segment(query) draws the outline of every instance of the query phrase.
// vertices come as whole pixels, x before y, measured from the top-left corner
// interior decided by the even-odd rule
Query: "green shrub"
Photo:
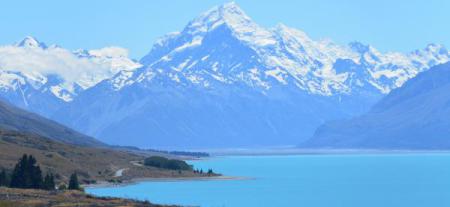
[[[67,188],[68,187],[64,184],[60,184],[62,185],[59,185],[58,190],[66,190]]]
[[[161,168],[173,170],[191,170],[193,169],[191,165],[187,164],[186,162],[181,160],[169,159],[164,157],[156,156],[151,156],[153,157],[146,158],[143,165],[150,166],[158,168]]]

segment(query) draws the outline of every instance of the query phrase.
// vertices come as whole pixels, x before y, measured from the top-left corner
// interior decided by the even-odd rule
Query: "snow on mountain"
[[[350,119],[331,121],[327,122],[319,127],[311,138],[299,146],[306,148],[376,149],[415,150],[448,150],[450,147],[450,139],[447,138],[450,131],[450,92],[450,63],[437,65],[409,80],[401,87],[394,90],[382,99],[368,112]],[[447,52],[433,45],[429,45],[430,51],[441,53]]]
[[[202,64],[202,72],[207,70],[216,79],[231,83],[245,79],[254,80],[247,83],[256,85],[268,90],[275,84],[294,84],[301,90],[316,94],[329,96],[339,94],[349,94],[363,87],[373,87],[384,94],[402,85],[405,81],[431,66],[449,61],[450,56],[447,50],[441,45],[430,45],[423,50],[419,50],[406,54],[392,52],[383,54],[379,52],[373,47],[356,42],[343,46],[335,44],[328,40],[315,41],[308,37],[306,33],[280,24],[272,29],[263,28],[255,23],[234,3],[228,3],[210,10],[196,18],[187,25],[182,32],[173,33],[164,37],[155,44],[150,53],[140,61],[148,66],[151,76],[161,69],[166,73],[180,73],[192,82],[200,83],[199,78],[194,78],[190,73],[197,73],[192,68]],[[247,65],[221,65],[221,68],[229,68],[243,73],[222,74],[215,69],[214,65],[205,66],[203,62],[213,62],[212,58],[207,53],[216,53],[217,48],[204,48],[208,45],[214,44],[209,38],[218,32],[227,33],[233,38],[252,52],[253,54],[247,58],[252,58],[259,64],[259,68],[252,68]],[[349,61],[349,64],[368,72],[358,75],[362,71],[350,71],[348,65],[342,70],[336,70],[335,64],[344,60]],[[198,54],[200,48],[209,50],[203,57],[191,57]],[[230,55],[239,53],[239,51],[231,51]],[[221,62],[222,57],[217,57],[217,63]],[[162,67],[168,64],[173,64],[169,67]],[[222,40],[213,39],[214,43]],[[224,44],[230,44],[227,40]]]
[[[399,53],[381,53],[371,46],[356,42],[341,46],[328,40],[313,40],[304,32],[280,24],[273,28],[265,28],[252,21],[235,3],[226,3],[202,14],[188,23],[183,30],[165,35],[154,44],[149,53],[140,60],[143,67],[130,71],[124,70],[88,89],[52,117],[83,132],[100,138],[107,143],[133,145],[144,147],[222,147],[284,145],[296,144],[302,139],[310,137],[316,128],[326,120],[344,118],[365,112],[374,103],[391,90],[401,86],[405,81],[432,66],[449,60],[450,56],[443,46],[431,45],[424,49],[405,54]]]
[[[255,23],[233,2],[231,2],[211,9],[193,20],[189,23],[184,32],[193,36],[201,36],[223,25],[227,25],[238,38],[243,41],[256,47],[260,47],[269,46],[276,43],[276,41],[273,36],[272,33],[261,27]]]
[[[31,110],[35,107],[46,108],[43,106],[34,106],[32,103],[36,101],[40,103],[45,100],[37,101],[28,99],[50,99],[53,103],[62,102],[69,102],[73,100],[79,92],[93,86],[103,80],[111,77],[121,70],[134,70],[142,65],[128,58],[128,53],[126,49],[115,47],[109,47],[96,50],[78,50],[73,52],[55,45],[47,47],[45,43],[40,42],[36,39],[32,37],[27,37],[15,45],[0,46],[0,86],[1,96],[17,105]],[[38,94],[47,94],[41,96]],[[50,104],[54,106],[59,104]]]
[[[21,41],[16,44],[15,45],[15,46],[25,48],[38,48],[45,49],[48,47],[45,44],[45,43],[40,42],[36,39],[34,37],[28,36]]]

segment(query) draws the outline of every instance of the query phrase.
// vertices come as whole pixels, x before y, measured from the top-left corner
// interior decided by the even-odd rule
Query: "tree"
[[[193,170],[193,167],[185,162],[185,161],[180,160],[170,159],[164,157],[158,156],[153,156],[146,158],[144,161],[144,165],[149,166],[155,167],[157,168],[161,168],[173,170]]]
[[[6,170],[5,172],[4,168],[0,174],[0,186],[6,186],[8,185],[7,181]]]
[[[36,164],[37,162],[35,158],[31,155],[30,154],[28,161],[29,162],[28,165],[31,183],[31,188],[38,189],[44,188],[43,187],[43,179],[42,172],[39,165]]]
[[[25,153],[15,166],[12,174],[11,179],[10,187],[17,188],[33,188],[38,189],[42,188],[42,172],[40,168],[37,164],[36,159],[31,155],[29,156]]]
[[[54,177],[52,173],[48,174],[47,174],[44,179],[43,185],[43,189],[48,190],[54,190],[55,188],[55,186]]]
[[[68,189],[71,190],[80,190],[79,182],[78,181],[77,175],[78,174],[74,173],[70,176],[69,185]]]
[[[11,179],[10,187],[15,188],[25,188],[27,182],[25,178],[26,177],[25,173],[26,169],[26,166],[28,162],[28,157],[25,153],[15,166],[12,174]]]
[[[52,174],[50,174],[50,178],[49,185],[48,185],[51,190],[54,190],[56,186],[54,178],[54,175]]]

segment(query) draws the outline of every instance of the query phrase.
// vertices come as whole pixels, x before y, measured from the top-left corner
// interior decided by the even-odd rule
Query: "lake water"
[[[240,180],[185,181],[171,181],[145,182],[119,187],[93,188],[87,189],[89,193],[100,195],[142,199],[161,204],[171,204],[190,205],[210,207],[262,207],[266,206],[281,207],[425,207],[441,207],[450,206],[450,154],[401,154],[386,155],[306,155],[284,156],[242,156],[220,157],[199,161],[190,162],[196,167],[206,169],[210,168],[229,176],[244,176],[252,179]]]

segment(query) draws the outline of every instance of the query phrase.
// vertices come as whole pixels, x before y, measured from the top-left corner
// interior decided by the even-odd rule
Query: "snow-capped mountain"
[[[66,102],[70,102],[82,91],[93,86],[103,80],[111,77],[120,70],[134,70],[141,65],[127,57],[127,50],[121,48],[113,47],[104,48],[97,50],[78,50],[73,52],[55,45],[48,46],[32,37],[27,37],[14,45],[0,46],[0,96],[12,103],[23,108],[48,116]]]
[[[271,30],[261,27],[255,23],[234,3],[228,3],[207,12],[190,22],[186,28],[181,32],[170,34],[157,42],[152,49],[150,53],[141,60],[143,64],[148,65],[148,71],[156,71],[161,70],[186,77],[193,83],[198,81],[192,73],[208,71],[214,79],[232,83],[238,81],[244,81],[267,90],[277,84],[295,84],[300,90],[304,90],[310,93],[329,96],[339,94],[351,94],[353,90],[363,87],[374,87],[382,93],[387,93],[392,89],[400,86],[408,79],[432,65],[447,62],[450,58],[449,52],[442,45],[430,45],[423,50],[419,50],[409,54],[395,53],[382,54],[373,47],[356,42],[343,46],[337,45],[328,40],[316,41],[311,39],[303,32],[280,24]],[[231,51],[233,40],[237,46],[245,47],[248,51]],[[348,65],[364,68],[353,70]],[[222,56],[226,52],[230,54],[228,58]],[[229,59],[236,60],[234,64],[230,63]],[[218,71],[218,67],[228,71]]]
[[[21,41],[15,44],[15,46],[25,48],[37,48],[46,49],[47,47],[48,46],[44,43],[40,42],[36,39],[34,37],[28,36]]]
[[[108,143],[134,145],[145,147],[221,147],[283,145],[295,144],[312,135],[314,129],[326,120],[344,118],[364,112],[374,103],[394,88],[400,87],[405,81],[434,65],[448,61],[450,54],[443,46],[433,44],[411,53],[381,53],[371,46],[355,42],[345,45],[338,45],[328,40],[312,40],[304,32],[279,24],[275,28],[267,29],[256,24],[234,3],[228,3],[212,9],[194,19],[181,31],[168,34],[156,42],[148,54],[140,60],[143,67],[133,71],[121,71],[115,75],[86,90],[52,117],[85,133],[95,136]]]
[[[381,100],[367,113],[350,119],[333,121],[328,122],[320,126],[309,140],[299,146],[306,148],[374,149],[433,150],[448,150],[450,147],[450,140],[448,136],[450,132],[450,63],[435,66],[428,70],[407,81],[402,87],[395,89]]]

